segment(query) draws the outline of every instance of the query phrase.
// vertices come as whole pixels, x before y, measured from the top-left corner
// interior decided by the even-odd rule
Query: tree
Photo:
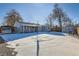
[[[61,8],[58,7],[58,4],[56,4],[55,3],[53,12],[52,17],[54,19],[58,19],[60,27],[60,31],[62,31],[62,18],[64,17],[64,13]]]
[[[50,24],[50,28],[52,25],[52,20],[54,20],[58,19],[59,24],[60,28],[60,31],[62,31],[62,22],[66,20],[67,20],[67,16],[64,11],[60,8],[59,7],[57,3],[56,5],[55,3],[54,8],[52,12],[49,16],[48,19]]]
[[[52,16],[51,18],[52,14],[49,15],[47,20],[50,31],[51,31],[52,27]]]
[[[6,26],[14,26],[15,22],[17,21],[18,22],[22,22],[23,20],[21,16],[20,15],[16,10],[12,9],[12,10],[8,12],[6,18],[5,16],[6,21],[4,22],[8,25]]]

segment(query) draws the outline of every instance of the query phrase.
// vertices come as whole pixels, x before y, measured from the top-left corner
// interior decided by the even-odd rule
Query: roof
[[[26,22],[20,22],[19,23],[25,24],[36,25],[40,25],[38,24]]]
[[[9,26],[1,26],[0,29],[11,29],[15,27]]]
[[[0,26],[3,27],[11,27],[13,26],[9,26],[5,25],[7,26]]]

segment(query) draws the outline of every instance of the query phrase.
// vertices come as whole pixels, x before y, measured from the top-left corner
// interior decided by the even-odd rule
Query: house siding
[[[19,22],[21,23],[17,22],[14,24],[15,25],[13,26],[17,28],[17,31],[18,33],[23,32],[23,33],[28,32],[35,32],[40,31],[38,32],[45,31],[49,31],[47,26],[37,24],[31,23],[23,23]]]

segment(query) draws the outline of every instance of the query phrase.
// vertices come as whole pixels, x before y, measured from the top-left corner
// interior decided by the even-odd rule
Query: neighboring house
[[[74,33],[74,27],[69,21],[65,21],[64,23],[63,21],[62,28],[62,32],[70,33]]]
[[[62,32],[70,33],[74,33],[74,27],[72,26],[65,26],[62,28]]]
[[[60,32],[60,27],[56,25],[57,26],[53,26],[51,30],[51,31]]]
[[[8,26],[1,26],[0,29],[0,33],[14,33],[15,29],[14,31],[14,27]]]

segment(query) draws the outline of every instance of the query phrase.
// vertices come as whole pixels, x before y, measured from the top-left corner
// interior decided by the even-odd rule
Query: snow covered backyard
[[[65,33],[57,32],[49,32],[51,33],[45,32],[41,32],[38,34],[39,46],[39,55],[42,56],[77,56],[78,55],[79,57],[79,39],[69,35]],[[10,34],[0,35],[6,42],[7,40],[7,43],[0,44],[0,55],[9,55],[24,56],[36,56],[37,52],[37,33],[25,33],[23,34]]]

